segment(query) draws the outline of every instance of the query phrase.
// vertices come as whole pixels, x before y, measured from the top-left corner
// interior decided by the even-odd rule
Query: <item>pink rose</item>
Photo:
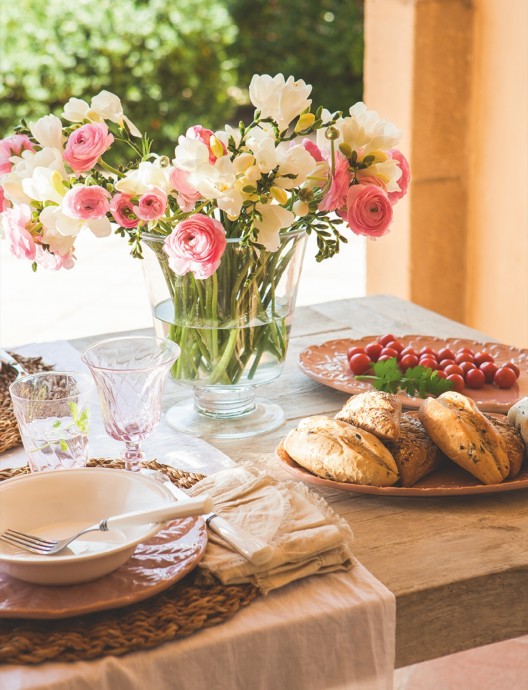
[[[48,270],[59,270],[63,268],[68,270],[74,267],[74,257],[73,252],[69,252],[64,255],[61,255],[42,248],[41,246],[37,245],[35,259],[38,265]]]
[[[10,202],[5,198],[3,187],[0,186],[0,213],[2,212],[11,206]]]
[[[72,133],[67,140],[64,153],[64,157],[66,161],[74,171],[87,171],[94,167],[101,155],[110,147],[114,140],[113,135],[109,133],[106,123],[102,122],[84,124]]]
[[[341,208],[345,205],[346,196],[351,183],[351,175],[349,169],[349,162],[344,156],[338,153],[335,157],[335,169],[330,188],[323,197],[322,201],[319,205],[319,209],[323,211],[334,211]]]
[[[212,136],[214,136],[214,132],[199,125],[191,127],[187,130],[186,135],[188,138],[197,140],[206,145],[209,151],[209,160],[211,164],[215,163],[218,157],[212,152],[210,141]],[[227,153],[227,149],[223,143],[218,140],[224,150],[224,154]]]
[[[172,185],[177,193],[177,200],[180,207],[184,212],[188,212],[192,210],[197,200],[201,198],[200,193],[193,187],[189,184],[187,180],[189,173],[178,168],[174,168],[170,175],[170,180]]]
[[[133,207],[133,211],[139,219],[146,221],[159,219],[163,215],[167,207],[167,194],[162,190],[158,188],[154,188],[146,192],[139,198],[138,205]]]
[[[35,151],[33,145],[27,135],[18,134],[0,140],[0,174],[10,173],[13,165],[9,159],[13,156],[20,156],[23,150]]]
[[[134,207],[131,196],[123,193],[117,193],[112,199],[110,205],[110,209],[116,223],[124,228],[134,228],[139,224],[139,219],[134,214]]]
[[[89,219],[99,219],[106,215],[110,210],[110,206],[108,200],[111,195],[107,190],[98,185],[88,186],[78,184],[72,187],[65,195],[62,202],[62,208],[65,215],[72,218],[88,220]]]
[[[351,186],[348,192],[346,200],[346,221],[353,232],[358,235],[363,235],[373,238],[381,237],[387,233],[393,216],[392,206],[386,192],[377,186],[360,184]]]
[[[177,275],[184,275],[191,270],[197,279],[206,279],[214,273],[220,264],[227,242],[223,225],[218,221],[202,214],[194,214],[177,225],[171,234],[166,239],[164,243],[164,250],[169,257],[169,265]]]
[[[18,259],[25,259],[34,260],[36,252],[36,247],[35,242],[31,234],[26,227],[31,220],[32,215],[31,208],[26,204],[21,204],[11,208],[6,209],[0,216],[0,228],[3,228],[4,232],[10,250]]]
[[[396,160],[403,173],[397,182],[400,188],[400,191],[388,193],[389,199],[393,205],[406,194],[410,179],[410,170],[409,163],[401,152],[397,149],[393,149],[389,151],[392,159]]]
[[[315,142],[308,138],[303,138],[302,143],[304,147],[310,154],[314,158],[316,162],[322,162],[323,158],[322,152]]]

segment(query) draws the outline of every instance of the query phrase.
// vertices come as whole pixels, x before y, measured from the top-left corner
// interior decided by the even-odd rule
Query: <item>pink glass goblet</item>
[[[105,430],[112,438],[125,443],[125,448],[121,455],[127,470],[138,471],[145,455],[140,448],[141,441],[150,436],[160,420],[163,388],[170,368],[180,354],[180,347],[169,340],[145,336],[129,336],[109,339],[95,343],[84,350],[82,354],[82,360],[89,368],[96,384]]]

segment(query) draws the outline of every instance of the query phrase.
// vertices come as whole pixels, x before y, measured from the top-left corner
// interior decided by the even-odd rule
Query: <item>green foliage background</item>
[[[171,155],[178,135],[196,122],[214,129],[238,118],[248,107],[247,88],[253,73],[290,74],[313,85],[313,106],[322,104],[332,110],[344,109],[362,97],[363,0],[97,0],[16,0],[0,0],[0,136],[7,136],[22,117],[30,121],[50,112],[60,115],[63,105],[72,95],[87,100],[104,88],[120,96],[126,113],[141,130],[151,133],[156,151]]]

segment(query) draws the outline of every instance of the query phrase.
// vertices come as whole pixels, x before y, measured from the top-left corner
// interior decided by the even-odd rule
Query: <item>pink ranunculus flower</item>
[[[187,212],[191,211],[194,207],[195,203],[201,198],[201,194],[188,182],[188,172],[175,167],[171,172],[170,177],[171,184],[177,193],[177,201],[182,211]]]
[[[302,143],[304,147],[310,154],[314,158],[316,162],[320,162],[324,159],[321,151],[318,145],[309,138],[303,138]]]
[[[123,193],[118,193],[113,196],[110,205],[111,212],[117,224],[124,228],[135,228],[140,221],[134,214],[134,205],[131,196]]]
[[[387,233],[393,217],[393,209],[387,193],[379,186],[358,184],[350,187],[346,199],[346,209],[344,214],[340,213],[345,219],[351,229],[355,234],[375,238],[381,237]]]
[[[31,220],[32,215],[31,208],[26,204],[20,204],[14,207],[6,209],[0,216],[0,230],[3,230],[10,250],[18,259],[25,259],[34,260],[36,252],[36,245],[34,239],[31,234],[27,229],[27,225]]]
[[[211,164],[215,163],[218,157],[213,152],[211,148],[211,137],[214,136],[214,132],[199,125],[195,125],[187,130],[186,135],[188,138],[197,140],[206,145],[209,151],[209,160]],[[224,154],[227,153],[227,148],[223,143],[217,140],[224,150]]]
[[[102,187],[97,185],[89,186],[79,184],[73,186],[65,195],[62,201],[63,214],[71,218],[87,220],[92,219],[99,219],[106,215],[110,210],[109,199],[111,195],[107,190]]]
[[[65,145],[64,157],[66,161],[74,171],[79,172],[87,171],[94,167],[101,155],[110,147],[114,140],[113,135],[109,133],[107,123],[101,122],[84,124],[70,135]]]
[[[10,172],[13,166],[12,162],[9,159],[14,156],[20,156],[23,150],[35,151],[33,145],[27,135],[18,134],[0,140],[0,175]]]
[[[322,201],[319,205],[319,209],[323,211],[334,211],[343,207],[345,204],[346,197],[351,183],[351,174],[349,170],[349,162],[342,154],[336,154],[335,159],[335,169],[330,188],[323,197]]]
[[[63,268],[68,270],[74,267],[74,257],[73,252],[69,252],[63,255],[46,250],[39,245],[37,245],[35,259],[38,265],[48,270],[59,270]]]
[[[404,196],[407,192],[410,179],[410,167],[408,162],[404,155],[397,149],[390,149],[389,154],[393,160],[396,160],[402,172],[401,176],[398,180],[398,184],[400,188],[400,191],[390,192],[388,194],[389,199],[393,205]]]
[[[167,207],[167,194],[162,190],[158,188],[154,188],[141,195],[137,205],[133,206],[133,210],[138,218],[145,221],[156,220],[160,218],[164,213]]]
[[[10,208],[11,204],[5,197],[5,193],[4,192],[3,187],[0,186],[0,213],[7,209],[8,208]]]
[[[164,243],[164,250],[169,257],[169,265],[177,275],[184,275],[191,271],[197,279],[206,279],[216,271],[220,263],[227,244],[224,227],[220,222],[203,214],[194,214],[177,225],[171,234],[166,239]]]

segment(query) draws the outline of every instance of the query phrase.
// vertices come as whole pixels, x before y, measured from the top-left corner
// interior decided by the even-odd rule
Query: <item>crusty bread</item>
[[[370,391],[350,397],[337,415],[336,419],[356,426],[367,431],[384,440],[397,440],[400,430],[400,420],[402,409],[401,401],[391,394],[378,391]]]
[[[509,423],[515,427],[520,433],[526,446],[528,447],[528,397],[524,397],[516,403],[509,409],[507,417]]]
[[[400,434],[397,441],[385,441],[384,443],[393,456],[399,471],[401,485],[405,487],[413,486],[418,481],[440,466],[444,458],[439,448],[433,443],[419,419],[404,413],[401,418]]]
[[[522,464],[524,460],[526,449],[521,433],[513,425],[508,422],[506,417],[498,417],[486,414],[485,416],[492,424],[501,436],[510,462],[510,470],[508,476],[510,478],[515,476],[520,472]]]
[[[379,440],[371,434],[352,425],[328,417],[316,416],[302,419],[297,428],[289,432],[283,442],[284,449],[295,462],[317,475],[335,481],[376,486],[392,486],[398,479],[398,470],[392,455]]]
[[[485,484],[501,483],[508,475],[510,468],[508,456],[501,436],[491,423],[480,411],[472,400],[461,394],[449,390],[436,398],[427,398],[421,404],[419,412],[420,419],[431,439],[449,458],[476,477]]]

